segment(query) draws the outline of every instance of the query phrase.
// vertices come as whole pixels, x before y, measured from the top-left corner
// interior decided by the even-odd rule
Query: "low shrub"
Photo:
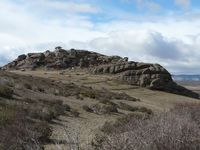
[[[71,111],[70,111],[73,116],[75,117],[79,117],[80,113],[75,109],[71,109]]]
[[[145,149],[152,150],[164,150],[162,149],[169,150],[199,150],[200,146],[200,129],[197,121],[193,117],[193,110],[195,107],[195,114],[198,114],[200,111],[200,105],[188,105],[184,106],[177,106],[168,112],[163,112],[163,113],[148,117],[136,117],[132,116],[129,118],[119,122],[122,122],[117,124],[119,125],[106,123],[102,131],[107,135],[97,138],[93,143],[94,149],[99,150],[109,150],[134,149],[147,150]]]
[[[55,119],[55,115],[54,112],[53,112],[47,108],[45,106],[44,108],[40,109],[42,108],[38,108],[34,109],[32,108],[28,110],[28,115],[32,118],[37,119],[41,119],[39,120],[50,122],[54,117]]]
[[[124,93],[119,93],[115,94],[115,98],[117,99],[121,99],[131,101],[141,101],[139,99],[132,97],[127,94],[123,92]]]
[[[46,90],[40,87],[39,87],[36,89],[40,92],[44,93],[45,91]]]
[[[111,134],[112,132],[117,133],[118,131],[122,132],[123,130],[123,125],[128,124],[130,120],[134,119],[138,119],[143,120],[149,119],[150,116],[145,114],[139,113],[140,114],[134,113],[130,114],[129,114],[119,118],[114,122],[104,122],[106,123],[102,126],[101,131],[107,134]]]
[[[40,120],[49,122],[53,119],[54,119],[59,116],[65,114],[65,111],[70,111],[70,109],[71,109],[69,105],[65,104],[63,104],[63,101],[59,100],[51,101],[43,100],[39,100],[40,103],[42,102],[42,104],[39,104],[35,105],[35,107],[29,107],[27,110],[27,112],[31,118],[40,119]]]
[[[2,127],[6,125],[11,122],[12,122],[13,118],[14,120],[15,112],[11,109],[6,108],[8,107],[1,107],[0,110],[0,127]]]
[[[122,102],[119,103],[119,108],[125,110],[135,112],[136,111],[144,113],[151,115],[153,113],[152,110],[145,107],[134,107]]]
[[[39,123],[35,123],[34,128],[34,132],[35,130],[38,134],[38,140],[43,143],[44,143],[48,142],[52,133],[52,130],[49,126],[47,122],[37,122]]]
[[[89,106],[85,105],[82,106],[83,110],[85,110],[87,112],[93,112],[93,111]]]
[[[71,107],[67,104],[63,104],[64,110],[67,111],[71,111]]]
[[[103,104],[110,105],[115,106],[113,107],[118,107],[118,105],[110,100],[106,100],[108,99],[104,100],[100,100],[99,102]]]
[[[47,123],[42,122],[38,122],[36,123],[28,119],[27,118],[27,113],[22,110],[24,109],[19,109],[12,107],[3,107],[0,114],[4,114],[0,117],[1,118],[0,135],[0,149],[12,150],[14,149],[19,150],[23,149],[26,150],[33,149],[42,150],[43,148],[43,144],[48,141],[50,136],[52,132],[51,129]],[[4,115],[7,114],[7,116]]]
[[[145,107],[139,107],[137,111],[151,115],[152,113],[153,115],[153,111],[152,110]]]
[[[28,83],[25,83],[24,86],[26,89],[32,90],[32,86]]]
[[[12,98],[14,93],[12,89],[4,85],[0,85],[0,97],[2,97],[10,99]]]
[[[81,96],[79,97],[87,97],[93,99],[97,98],[96,97],[96,92],[93,90],[87,89],[83,89],[81,90],[79,95]]]
[[[138,110],[138,108],[136,107],[134,107],[122,102],[119,103],[119,108],[125,110],[129,111],[133,111],[133,112]]]
[[[48,111],[51,112],[49,113],[53,115],[53,118],[55,118],[60,115],[64,114],[65,108],[64,106],[59,104],[55,104],[55,105],[48,107]]]
[[[83,100],[84,100],[84,97],[80,94],[79,93],[76,95],[76,99]]]
[[[100,103],[96,103],[98,104],[95,104],[91,106],[90,107],[91,110],[95,113],[101,115],[107,114],[111,114],[112,112],[116,112],[117,114],[118,110],[117,107],[114,105],[108,105]]]

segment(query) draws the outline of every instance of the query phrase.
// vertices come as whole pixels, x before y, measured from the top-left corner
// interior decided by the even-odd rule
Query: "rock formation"
[[[76,49],[65,50],[60,47],[56,47],[54,51],[50,52],[52,51],[47,50],[46,52],[42,53],[28,53],[26,56],[25,54],[21,55],[16,59],[12,62],[8,64],[3,67],[4,70],[11,70],[16,69],[14,70],[23,69],[31,69],[31,70],[40,68],[55,69],[65,69],[74,67],[78,66],[82,68],[85,67],[93,66],[118,62],[120,60],[122,60],[122,58],[118,56],[106,56],[98,53],[82,50],[74,50]]]
[[[169,92],[171,93],[183,95],[195,98],[199,98],[199,95],[187,89],[176,84],[173,80],[170,73],[164,68],[161,65],[157,64],[142,63],[130,61],[129,62],[125,61],[123,62],[119,62],[114,64],[102,65],[98,66],[93,69],[90,71],[94,74],[113,74],[118,75],[120,79],[128,83],[128,84],[140,86],[149,88],[153,90],[159,90]]]
[[[20,55],[17,59],[10,63],[6,65],[1,69],[6,70],[11,70],[16,69],[14,70],[22,69],[20,70],[30,69],[32,70],[41,68],[58,70],[59,69],[64,69],[76,67],[85,68],[89,68],[89,71],[94,74],[111,74],[116,75],[119,79],[124,81],[131,85],[135,85],[152,89],[157,90],[161,90],[173,93],[192,97],[199,98],[199,95],[185,88],[178,85],[173,81],[171,76],[169,72],[159,64],[140,63],[138,62],[128,61],[127,57],[123,58],[118,56],[108,56],[93,52],[82,50],[71,49],[69,50],[65,50],[58,46],[52,52],[48,50],[43,53],[30,53],[26,55]]]

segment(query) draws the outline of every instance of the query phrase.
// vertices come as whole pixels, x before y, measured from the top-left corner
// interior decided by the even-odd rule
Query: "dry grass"
[[[0,115],[0,149],[12,150],[14,149],[19,150],[23,149],[28,150],[28,149],[33,150],[42,150],[43,146],[43,145],[49,138],[51,134],[51,129],[47,123],[43,122],[33,122],[26,117],[26,113],[21,110],[23,109],[17,109],[13,107],[5,106],[1,106]]]
[[[89,113],[82,109],[84,105],[89,107],[98,103],[102,103],[105,105],[112,105],[111,103],[119,104],[117,102],[122,102],[134,107],[142,108],[144,112],[145,111],[144,107],[152,110],[157,113],[158,112],[168,110],[173,107],[175,102],[176,103],[195,102],[199,103],[198,101],[191,98],[176,95],[163,92],[155,91],[150,90],[124,84],[124,83],[112,82],[114,78],[113,76],[108,76],[104,75],[100,76],[91,75],[82,70],[76,70],[70,71],[66,70],[64,75],[60,75],[57,71],[49,71],[45,73],[45,71],[35,71],[17,72],[18,75],[8,75],[18,84],[25,83],[24,80],[31,85],[32,89],[28,90],[22,86],[22,89],[15,90],[15,94],[18,94],[17,99],[19,100],[10,101],[10,103],[15,102],[22,104],[28,103],[30,105],[41,108],[37,106],[46,107],[50,107],[55,104],[50,104],[58,99],[64,101],[64,104],[70,105],[70,109],[66,108],[65,114],[58,116],[58,120],[53,118],[53,121],[59,124],[53,124],[53,132],[52,139],[58,139],[65,132],[61,128],[60,124],[68,127],[70,131],[74,130],[80,134],[80,142],[81,146],[86,140],[91,141],[96,133],[100,133],[99,129],[106,121],[108,122],[118,120],[116,119],[124,115],[125,111],[118,109],[121,112],[117,113],[110,113],[110,115],[98,115],[94,113]],[[80,113],[80,117],[70,117],[74,115],[72,115],[70,111],[75,109]],[[53,144],[47,144],[47,150],[52,149],[56,149]],[[85,93],[82,95],[79,93]],[[85,94],[86,92],[86,96],[82,96]],[[137,97],[132,99],[131,97]],[[26,101],[27,97],[29,100]],[[16,95],[13,96],[16,98]],[[131,113],[130,111],[127,113]],[[116,89],[118,90],[111,90]]]
[[[137,106],[134,107],[125,103],[121,102],[120,102],[118,106],[120,107],[118,108],[128,111],[137,112],[135,111],[149,114],[151,114],[153,113],[152,110],[145,107],[141,107]]]
[[[196,104],[192,105],[177,106],[169,112],[159,114],[149,118],[143,117],[135,117],[129,118],[129,120],[124,123],[124,121],[115,125],[109,126],[111,125],[106,125],[106,131],[105,126],[103,131],[107,133],[107,136],[97,137],[96,142],[94,145],[95,149],[108,150],[119,150],[124,149],[128,150],[137,149],[143,150],[147,149],[152,150],[164,150],[162,149],[171,150],[181,150],[185,149],[190,150],[198,150],[200,147],[200,133],[199,120],[196,120],[196,118],[199,118],[200,106]]]
[[[0,97],[2,97],[10,99],[13,97],[13,93],[14,93],[12,89],[4,85],[0,85]]]

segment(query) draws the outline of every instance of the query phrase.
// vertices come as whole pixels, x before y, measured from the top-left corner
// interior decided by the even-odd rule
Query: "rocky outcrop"
[[[104,64],[115,63],[119,61],[124,61],[124,59],[118,56],[106,56],[98,53],[82,50],[78,50],[74,49],[66,50],[62,49],[62,47],[56,47],[54,51],[50,51],[48,50],[43,53],[28,53],[26,56],[25,54],[21,55],[16,59],[12,62],[8,64],[3,67],[4,70],[8,70],[27,69],[36,69],[40,68],[53,69],[65,69],[75,67],[79,67],[83,68],[87,67],[100,65]],[[126,60],[129,58],[125,58]]]
[[[120,79],[128,83],[128,84],[140,86],[149,88],[153,90],[160,90],[172,93],[177,94],[183,95],[195,98],[199,98],[199,95],[187,89],[176,84],[173,80],[169,72],[164,68],[160,65],[158,64],[140,63],[131,61],[127,62],[123,61],[125,62],[120,62],[115,64],[101,65],[90,70],[94,74],[113,74],[118,75]]]
[[[43,53],[29,53],[26,55],[24,54],[19,56],[12,62],[4,66],[1,70],[15,70],[19,69],[23,71],[27,69],[37,69],[41,68],[57,70],[61,69],[74,68],[72,67],[88,68],[94,74],[113,74],[129,84],[138,86],[145,87],[156,90],[161,90],[177,94],[184,95],[196,98],[199,98],[199,95],[178,85],[173,81],[171,76],[169,72],[159,64],[140,63],[131,61],[128,61],[127,57],[123,58],[118,56],[108,56],[93,52],[82,50],[71,49],[69,50],[65,50],[58,46],[53,52],[48,50]]]
[[[158,87],[157,84],[158,82],[160,86],[161,85],[165,85],[164,84],[169,82],[173,80],[172,79],[170,74],[168,71],[158,64],[154,64],[142,63],[135,62],[129,61],[131,62],[125,62],[113,64],[106,65],[102,65],[94,68],[92,71],[93,74],[103,74],[107,73],[112,74],[119,74],[121,79],[128,82],[129,84],[138,85],[143,87],[147,87],[148,86],[154,88],[155,86]]]

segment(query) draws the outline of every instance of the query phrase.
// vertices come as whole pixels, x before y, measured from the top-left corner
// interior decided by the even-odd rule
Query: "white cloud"
[[[55,46],[60,45],[66,48],[76,48],[87,49],[111,55],[116,55],[127,56],[136,61],[142,61],[155,63],[159,63],[163,65],[172,72],[181,73],[200,73],[199,69],[200,67],[199,61],[200,55],[200,34],[199,30],[200,24],[198,13],[192,14],[185,14],[182,16],[177,16],[173,14],[149,19],[152,16],[147,16],[139,21],[133,17],[134,18],[126,20],[127,19],[114,20],[110,22],[104,22],[96,23],[90,20],[90,16],[78,14],[81,13],[97,13],[90,8],[86,9],[89,5],[83,9],[76,9],[68,11],[66,7],[61,5],[61,0],[57,6],[50,4],[50,0],[42,0],[43,2],[47,1],[49,2],[39,5],[38,0],[31,3],[14,4],[8,1],[0,0],[0,6],[1,10],[0,17],[0,64],[8,60],[14,59],[18,54],[36,51],[41,51],[54,48]],[[59,14],[51,13],[52,8],[66,11],[63,16],[59,16]],[[33,3],[36,10],[29,10]]]
[[[180,6],[184,8],[188,8],[190,6],[191,0],[175,0],[176,5]]]
[[[76,2],[72,0],[67,0],[63,1],[57,0],[40,0],[28,1],[27,3],[27,0],[18,0],[21,4],[25,6],[29,9],[34,8],[38,11],[38,10],[43,11],[55,10],[56,11],[65,11],[67,13],[97,13],[101,11],[100,8],[97,7],[88,3],[79,2],[79,3]],[[35,11],[33,10],[32,10],[33,12]]]
[[[138,8],[141,9],[148,9],[153,11],[157,11],[157,10],[161,9],[161,5],[160,5],[156,2],[155,2],[152,0],[121,0],[122,2],[127,3],[135,2],[136,3]]]
[[[67,12],[82,13],[97,13],[101,10],[100,9],[96,7],[86,3],[78,4],[71,1],[65,1],[63,2],[59,1],[43,0],[39,0],[39,3],[37,4],[41,5],[41,4],[45,7],[46,7],[59,10],[63,10]],[[34,2],[36,2],[35,0]]]

